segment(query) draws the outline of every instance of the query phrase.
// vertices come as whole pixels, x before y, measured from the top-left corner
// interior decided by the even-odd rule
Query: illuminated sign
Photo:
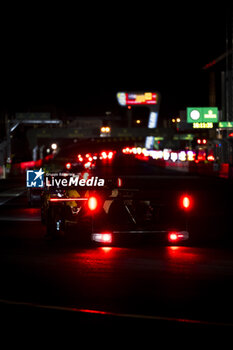
[[[188,107],[187,110],[187,123],[201,123],[199,124],[206,123],[217,123],[218,121],[218,108],[214,107]]]
[[[233,122],[223,121],[221,122],[219,122],[219,128],[228,128],[232,129],[233,127]]]
[[[158,113],[151,111],[149,116],[148,127],[149,128],[155,128],[157,126],[158,114]]]
[[[209,128],[207,129],[213,128],[213,123],[211,122],[200,122],[202,123],[197,122],[195,123],[193,123],[193,128]]]
[[[117,97],[118,103],[122,106],[139,105],[156,105],[158,102],[158,94],[154,92],[145,92],[141,93],[137,92],[131,92],[125,93],[127,92],[119,92],[117,93]]]
[[[145,144],[145,148],[148,149],[153,149],[154,145],[154,137],[152,136],[147,136],[146,139]]]

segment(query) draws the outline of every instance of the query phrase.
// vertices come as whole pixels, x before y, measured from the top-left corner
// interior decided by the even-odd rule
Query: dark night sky
[[[104,6],[88,4],[89,8],[60,8],[59,14],[47,9],[32,9],[31,15],[18,16],[15,8],[15,18],[9,15],[4,19],[8,25],[2,23],[1,34],[1,62],[0,77],[1,93],[0,110],[19,111],[32,109],[45,104],[53,105],[55,109],[73,113],[91,115],[117,109],[115,94],[120,90],[151,90],[160,91],[162,96],[161,115],[168,116],[189,105],[208,105],[208,74],[202,71],[203,66],[225,51],[226,9],[213,4],[207,8],[202,8],[196,4],[181,6],[167,4],[163,8],[159,8],[156,2],[138,4],[134,2],[127,9],[124,3],[109,3],[106,8],[106,1]]]

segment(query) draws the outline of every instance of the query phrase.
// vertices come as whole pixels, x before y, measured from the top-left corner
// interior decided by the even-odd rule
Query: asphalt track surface
[[[40,208],[28,208],[24,186],[14,186],[10,183],[6,186],[1,183],[0,206],[0,252],[1,274],[0,307],[3,322],[2,335],[7,331],[20,337],[21,341],[27,339],[30,333],[35,337],[47,335],[57,342],[60,336],[70,332],[72,340],[86,334],[96,332],[102,337],[108,335],[114,336],[115,341],[123,342],[123,335],[136,342],[154,341],[160,337],[164,339],[164,345],[168,338],[183,341],[187,335],[192,342],[199,341],[204,336],[209,343],[218,336],[223,341],[233,333],[233,249],[231,240],[216,240],[207,244],[199,241],[180,247],[176,246],[152,245],[144,244],[139,246],[134,244],[116,247],[98,247],[86,244],[81,245],[72,239],[51,240],[45,239],[45,229],[40,222]],[[31,331],[25,333],[25,329]]]

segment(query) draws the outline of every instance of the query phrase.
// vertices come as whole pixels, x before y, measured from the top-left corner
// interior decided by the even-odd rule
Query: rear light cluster
[[[102,160],[109,159],[107,160],[112,160],[117,151],[113,150],[105,150],[107,151],[102,151],[98,153],[87,153],[83,155],[79,154],[78,153],[77,158],[79,162],[83,162],[88,161],[86,162],[91,162],[91,164],[96,163],[94,162],[98,159]]]
[[[170,243],[177,243],[181,241],[187,240],[189,237],[189,233],[186,231],[178,231],[180,232],[173,231],[175,232],[170,232],[169,231],[168,236],[167,238]]]
[[[186,231],[175,231],[173,232],[169,232],[167,236],[167,239],[170,244],[176,244],[182,241],[188,240],[189,236],[189,233]],[[108,232],[104,232],[106,233],[93,233],[92,236],[92,240],[95,242],[105,244],[111,244],[113,240],[112,233]]]
[[[108,233],[93,233],[92,235],[92,239],[94,242],[106,244],[112,243],[112,234],[107,232]]]

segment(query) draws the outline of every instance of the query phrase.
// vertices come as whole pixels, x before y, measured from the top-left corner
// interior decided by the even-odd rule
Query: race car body
[[[87,187],[81,189],[73,186],[66,189],[44,190],[42,197],[42,206],[41,210],[42,222],[47,226],[47,234],[52,237],[57,236],[73,234],[78,238],[81,237],[102,244],[117,244],[123,241],[132,241],[154,239],[171,244],[181,242],[187,240],[189,236],[188,231],[188,212],[191,206],[191,198],[186,194],[180,193],[176,191],[167,197],[163,192],[155,190],[142,191],[139,189],[105,186],[101,188]],[[115,183],[120,183],[119,178]]]

